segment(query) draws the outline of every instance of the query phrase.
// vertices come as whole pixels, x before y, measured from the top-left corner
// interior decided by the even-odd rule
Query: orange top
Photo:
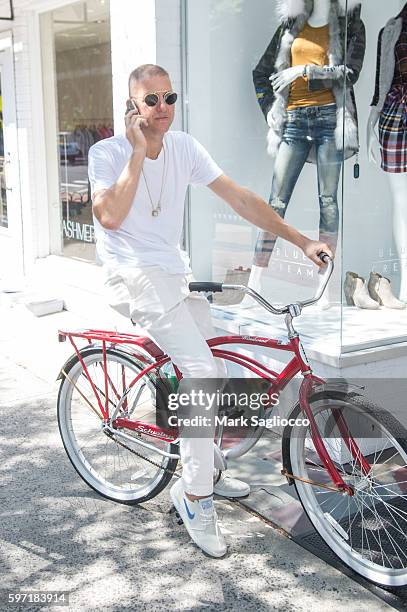
[[[294,41],[292,46],[291,53],[292,67],[301,65],[312,64],[321,66],[329,64],[328,54],[330,35],[329,24],[321,27],[312,27],[307,23]],[[334,103],[335,99],[332,90],[326,88],[316,91],[308,91],[308,84],[307,79],[303,77],[299,77],[291,84],[287,110],[291,110],[302,107],[309,106],[319,106]]]

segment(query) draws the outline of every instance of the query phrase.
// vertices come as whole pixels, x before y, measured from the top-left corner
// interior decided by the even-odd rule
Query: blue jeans
[[[282,139],[275,162],[272,188],[269,203],[280,216],[284,219],[288,205],[302,169],[307,160],[312,147],[315,146],[320,212],[319,235],[320,240],[326,242],[335,250],[337,242],[339,223],[339,212],[337,198],[338,187],[342,162],[342,152],[337,149],[335,138],[336,118],[336,104],[322,106],[306,107],[288,111]],[[253,263],[258,266],[267,267],[277,239],[277,235],[261,230],[258,235]],[[309,194],[304,194],[305,198],[309,199]]]

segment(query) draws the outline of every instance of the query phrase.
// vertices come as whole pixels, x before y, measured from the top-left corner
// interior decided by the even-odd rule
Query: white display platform
[[[370,349],[382,350],[403,343],[407,343],[407,310],[398,311],[382,308],[376,311],[362,310],[356,307],[344,306],[342,310],[339,305],[325,310],[319,310],[317,306],[305,308],[301,316],[294,320],[294,325],[301,335],[306,346],[314,353],[324,354],[328,357],[333,357]],[[245,332],[257,335],[266,335],[287,338],[284,318],[271,315],[261,307],[256,305],[249,308],[243,308],[239,305],[235,306],[222,306],[212,305],[215,319],[220,326],[226,325],[229,330],[235,327],[235,333],[241,328],[245,327]]]

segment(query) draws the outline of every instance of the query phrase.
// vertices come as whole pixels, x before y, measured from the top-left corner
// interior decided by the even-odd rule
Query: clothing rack
[[[96,117],[86,118],[80,117],[74,122],[77,123],[99,123],[104,122],[104,123],[108,122],[113,123],[113,118],[111,117]]]
[[[77,157],[75,150],[81,153],[84,159],[87,160],[88,153],[91,146],[100,140],[111,137],[114,134],[112,122],[103,122],[99,120],[93,123],[77,123],[73,129],[71,130],[59,133],[64,139],[63,147],[66,148],[67,144],[71,151],[71,156]]]
[[[69,123],[65,123],[63,131],[69,132],[73,132],[79,127],[88,128],[92,126],[103,124],[104,126],[109,128],[113,128],[113,121],[112,117],[107,117],[105,118],[101,117],[96,118],[78,118],[78,120],[74,122]]]

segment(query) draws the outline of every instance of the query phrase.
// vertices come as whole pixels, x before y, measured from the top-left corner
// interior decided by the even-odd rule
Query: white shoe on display
[[[344,290],[346,301],[348,306],[357,306],[358,308],[370,310],[378,310],[380,306],[379,302],[373,299],[368,289],[368,286],[364,278],[360,277],[356,272],[347,271],[344,286]]]
[[[402,310],[406,308],[406,304],[397,298],[393,293],[390,280],[375,272],[371,272],[368,284],[369,295],[381,305],[390,309]]]
[[[170,493],[172,501],[190,536],[195,543],[199,547],[210,556],[218,558],[223,557],[227,551],[226,543],[219,527],[217,515],[212,496],[194,501],[189,500],[185,495],[182,479],[179,479],[171,488]]]
[[[215,483],[214,488],[214,494],[224,497],[233,498],[239,498],[248,496],[250,493],[250,486],[246,483],[240,480],[231,477],[224,474],[222,471],[219,480]]]

